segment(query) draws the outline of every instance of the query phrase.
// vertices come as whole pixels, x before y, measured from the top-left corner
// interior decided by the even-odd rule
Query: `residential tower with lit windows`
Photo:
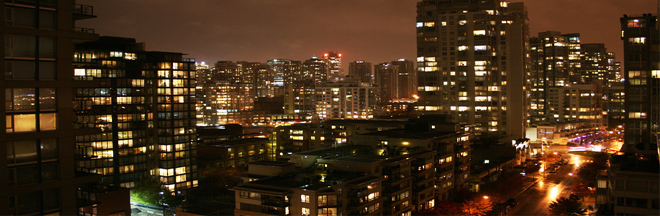
[[[75,67],[73,79],[90,81],[96,84],[77,88],[73,100],[73,110],[75,114],[75,127],[100,129],[100,134],[76,135],[76,153],[79,159],[77,166],[78,170],[102,175],[105,183],[132,189],[140,179],[151,177],[157,178],[163,186],[172,192],[181,193],[197,185],[196,145],[195,126],[195,60],[183,58],[183,54],[179,53],[144,51],[144,45],[130,38],[102,37],[97,41],[89,42],[76,45],[73,63]]]
[[[504,136],[523,137],[526,117],[528,62],[527,52],[528,44],[528,24],[527,13],[523,3],[511,3],[501,0],[470,1],[454,0],[423,0],[417,4],[417,68],[419,101],[416,109],[425,114],[441,114],[450,115],[457,122],[474,124],[474,134],[481,136],[500,137]]]

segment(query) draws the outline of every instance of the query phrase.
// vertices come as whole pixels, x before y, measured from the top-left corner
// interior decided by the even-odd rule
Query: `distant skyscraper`
[[[398,59],[400,60],[390,62],[394,65],[398,66],[398,73],[397,84],[398,98],[412,98],[412,95],[417,94],[417,74],[415,64],[415,62],[410,60],[404,59]]]
[[[308,114],[313,115],[315,112],[315,89],[317,84],[326,80],[327,78],[327,68],[325,62],[316,58],[312,58],[301,64],[300,61],[290,62],[289,73],[286,74],[285,81],[284,106],[284,112],[288,114]]]
[[[625,107],[627,114],[625,121],[625,125],[624,144],[621,151],[633,153],[653,154],[657,156],[657,141],[656,137],[660,131],[660,66],[658,56],[660,55],[658,38],[659,32],[657,20],[657,16],[649,14],[645,14],[640,16],[623,17],[620,19],[624,49]]]
[[[398,90],[398,82],[399,66],[387,62],[375,65],[374,68],[375,85],[377,89],[377,102],[381,105],[385,104],[389,102],[394,99],[399,99]]]
[[[102,175],[111,184],[132,189],[140,179],[151,176],[160,180],[162,186],[173,192],[182,192],[197,185],[197,166],[192,157],[196,154],[195,117],[195,67],[194,60],[184,59],[182,53],[158,52],[149,52],[144,50],[143,45],[130,38],[101,37],[100,40],[76,45],[74,61],[75,68],[74,79],[95,81],[100,85],[77,88],[73,102],[76,119],[75,125],[81,128],[100,128],[100,134],[76,135],[76,149],[81,158],[78,163],[78,170]]]
[[[291,82],[298,73],[299,75],[301,68],[300,61],[294,61],[287,59],[273,59],[266,62],[271,68],[273,75],[273,80],[274,96],[279,96],[284,95],[286,82]]]
[[[349,63],[349,76],[357,78],[362,82],[373,83],[373,73],[371,63],[360,60],[352,62]]]
[[[580,34],[563,34],[553,31],[539,32],[538,37],[531,38],[531,75],[529,79],[531,84],[530,107],[530,124],[533,125],[557,122],[580,121],[589,121],[594,128],[607,125],[602,112],[607,110],[607,90],[609,86],[610,76],[616,76],[618,67],[613,53],[608,53],[604,44],[580,44]],[[568,103],[578,98],[582,103]]]
[[[344,76],[343,69],[341,68],[342,60],[342,55],[341,53],[333,52],[329,52],[324,54],[323,59],[325,62],[327,66],[327,80],[331,82],[336,82],[341,80]]]
[[[561,34],[560,32],[548,31],[546,32],[540,32],[538,36],[530,39],[531,43],[530,53],[531,59],[531,75],[529,78],[531,84],[530,107],[530,124],[544,123],[550,120],[552,115],[550,113],[553,109],[548,105],[550,88],[561,87],[573,83],[573,77],[579,77],[577,69],[580,61],[580,34]]]
[[[350,78],[334,83],[326,83],[316,87],[317,102],[316,103],[316,112],[320,119],[371,119],[373,116],[375,101],[375,87],[372,87],[371,84],[361,82],[354,78]]]
[[[528,24],[527,13],[522,3],[509,3],[503,0],[466,1],[462,0],[423,0],[417,4],[417,53],[418,89],[419,95],[418,110],[426,114],[446,114],[452,116],[456,122],[475,124],[474,133],[478,135],[524,137],[524,127],[526,120],[526,100],[528,88],[526,83],[528,62],[527,54]]]
[[[302,76],[305,77],[312,77],[314,83],[319,83],[326,82],[327,80],[327,74],[328,66],[325,62],[325,61],[316,57],[312,57],[312,58],[303,62],[302,67]]]
[[[599,83],[604,87],[609,86],[611,82],[621,82],[615,78],[620,72],[618,65],[618,63],[615,58],[615,54],[611,52],[607,52],[605,45],[600,43],[593,43],[591,44],[581,44],[581,52],[580,71],[579,69],[580,77],[579,82],[582,84],[588,84]]]
[[[257,62],[237,62],[239,68],[239,74],[238,78],[239,82],[246,86],[250,90],[250,95],[255,99],[259,97],[274,97],[273,72],[270,66],[266,64],[261,63]]]

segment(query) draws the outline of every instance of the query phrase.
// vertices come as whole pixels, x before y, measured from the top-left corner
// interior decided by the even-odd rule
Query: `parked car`
[[[517,205],[518,203],[516,199],[514,198],[509,198],[505,203],[510,206],[513,207]]]

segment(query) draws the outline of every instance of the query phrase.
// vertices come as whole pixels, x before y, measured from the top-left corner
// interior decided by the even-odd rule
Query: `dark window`
[[[52,61],[40,61],[39,64],[39,79],[42,80],[52,80],[56,78],[56,63]]]
[[[37,192],[27,193],[18,195],[18,214],[24,215],[38,213],[39,211],[41,194],[38,190]]]
[[[40,10],[39,15],[39,28],[44,29],[56,29],[56,13],[52,11],[50,11]]]

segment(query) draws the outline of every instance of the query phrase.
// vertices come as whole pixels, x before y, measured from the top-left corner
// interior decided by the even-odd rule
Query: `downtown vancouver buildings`
[[[531,72],[529,79],[531,84],[529,105],[530,117],[529,122],[531,126],[553,124],[561,124],[571,122],[589,122],[590,128],[606,127],[608,123],[608,115],[610,88],[620,83],[619,64],[615,59],[615,55],[607,51],[604,44],[582,44],[580,34],[561,34],[560,32],[548,31],[540,32],[537,37],[530,38]],[[613,115],[619,113],[614,110]]]
[[[494,138],[525,138],[525,126],[552,127],[544,124],[550,122],[575,124],[588,129],[625,124],[624,155],[612,158],[608,175],[596,187],[607,192],[599,200],[614,214],[657,214],[657,138],[660,118],[657,17],[649,14],[621,17],[625,70],[621,73],[612,53],[602,44],[582,44],[578,33],[543,32],[529,39],[527,13],[523,4],[497,0],[472,1],[458,0],[421,0],[417,5],[416,27],[417,57],[414,61],[403,59],[375,64],[363,61],[350,62],[348,74],[342,72],[342,53],[330,52],[302,61],[277,58],[264,62],[218,61],[211,65],[197,64],[182,53],[148,51],[133,38],[100,37],[91,29],[74,26],[76,20],[94,18],[93,7],[77,4],[71,0],[6,0],[2,5],[5,16],[1,34],[5,41],[2,59],[4,101],[5,131],[0,136],[0,156],[7,156],[0,166],[0,215],[87,215],[131,214],[127,191],[146,178],[155,178],[167,193],[183,195],[198,184],[198,159],[209,166],[249,168],[243,184],[235,188],[235,214],[372,215],[409,215],[413,212],[433,208],[438,202],[452,199],[454,190],[470,188],[472,147],[475,136]],[[212,130],[237,126],[243,126],[236,135],[224,137]],[[564,131],[538,130],[540,136]],[[198,144],[203,144],[202,153],[198,155]]]

